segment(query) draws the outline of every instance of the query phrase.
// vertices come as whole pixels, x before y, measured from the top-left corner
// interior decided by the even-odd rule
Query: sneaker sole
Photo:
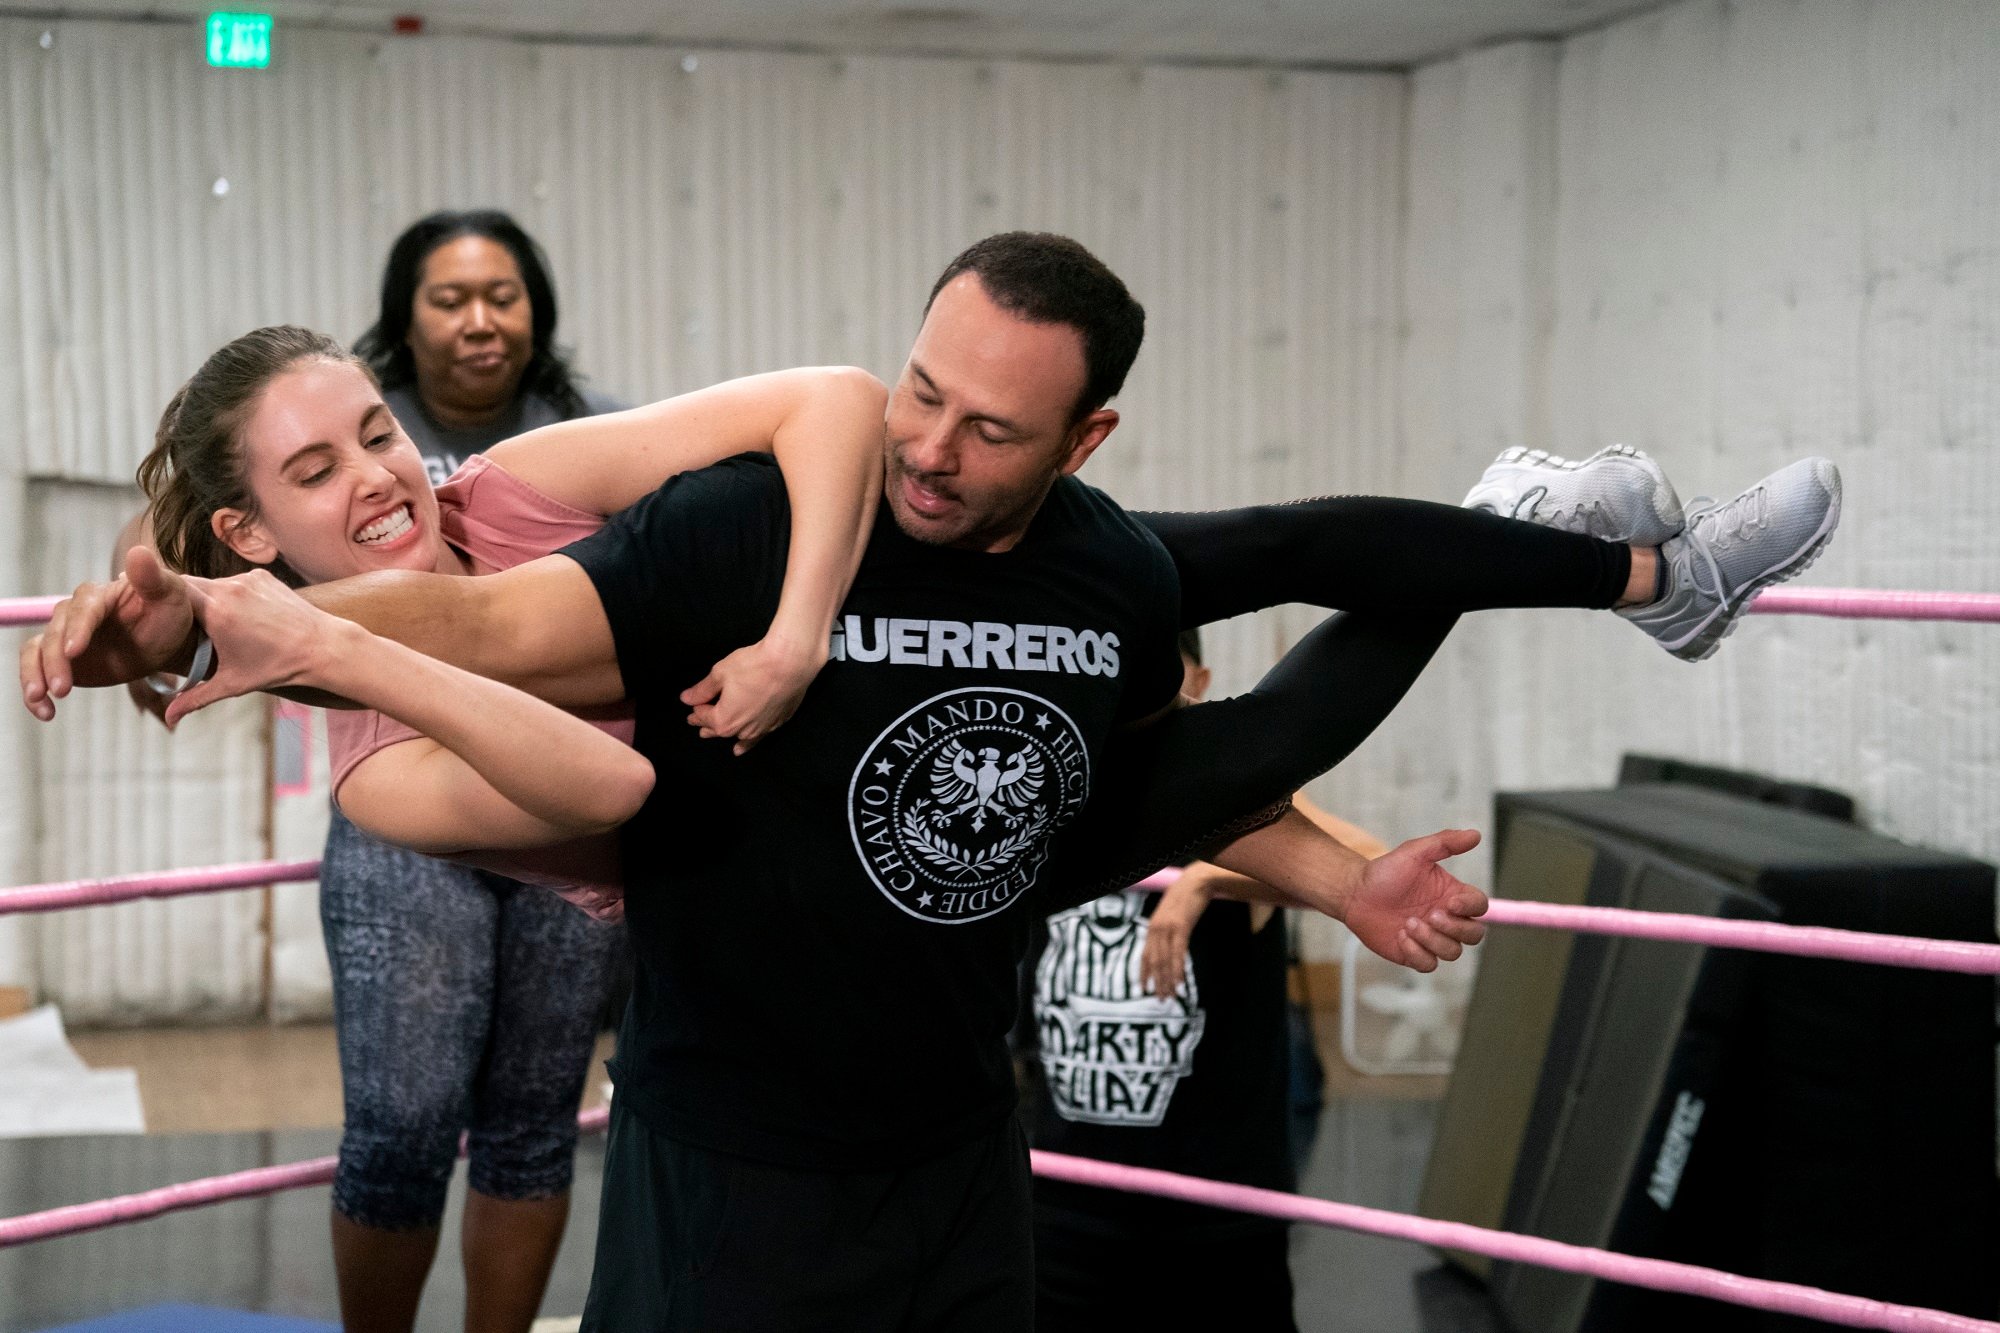
[[[1676,657],[1689,662],[1704,660],[1713,655],[1723,640],[1733,633],[1748,602],[1764,588],[1802,573],[1817,561],[1831,538],[1840,518],[1843,496],[1842,486],[1837,479],[1830,507],[1820,526],[1807,544],[1792,556],[1744,585],[1732,598],[1723,602],[1680,645],[1663,645]]]
[[[1635,545],[1657,545],[1682,531],[1681,509],[1666,505],[1665,498],[1674,494],[1663,473],[1650,457],[1635,447],[1620,444],[1607,446],[1580,460],[1563,459],[1544,450],[1515,445],[1503,451],[1489,467],[1508,466],[1540,471],[1565,472],[1579,471],[1608,459],[1628,460],[1642,467],[1653,484],[1649,507],[1658,526],[1657,533],[1642,529],[1621,539]]]

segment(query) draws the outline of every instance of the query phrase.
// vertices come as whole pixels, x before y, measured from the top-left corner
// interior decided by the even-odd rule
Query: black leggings
[[[1138,513],[1133,516],[1160,539],[1176,565],[1181,584],[1183,629],[1295,602],[1356,613],[1384,613],[1394,617],[1507,608],[1552,607],[1610,608],[1620,597],[1630,573],[1630,548],[1483,512],[1407,499],[1344,496],[1200,513]]]
[[[1344,760],[1400,702],[1463,612],[1514,607],[1610,608],[1621,597],[1630,573],[1629,547],[1436,503],[1367,497],[1337,497],[1208,513],[1135,514],[1165,545],[1180,572],[1184,629],[1293,601],[1341,610],[1303,637],[1249,693],[1181,709],[1111,745],[1088,814],[1062,836],[1055,903],[1085,902],[1270,822],[1297,788]]]

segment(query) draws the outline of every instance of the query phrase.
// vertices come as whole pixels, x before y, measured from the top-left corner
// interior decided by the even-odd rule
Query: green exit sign
[[[269,66],[271,57],[271,41],[274,22],[271,15],[252,13],[214,12],[208,16],[206,28],[206,57],[210,65],[219,68],[261,69]]]

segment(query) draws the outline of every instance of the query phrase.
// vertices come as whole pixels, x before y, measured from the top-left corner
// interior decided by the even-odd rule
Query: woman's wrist
[[[821,627],[813,623],[802,623],[798,617],[787,617],[782,610],[774,619],[762,641],[765,647],[799,666],[816,669],[827,661],[830,648],[831,624]]]
[[[1234,874],[1205,862],[1195,862],[1185,867],[1168,891],[1206,905],[1214,899],[1216,887],[1224,877]]]

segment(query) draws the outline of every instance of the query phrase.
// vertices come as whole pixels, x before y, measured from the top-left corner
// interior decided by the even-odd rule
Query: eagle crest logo
[[[932,798],[938,805],[928,814],[933,825],[941,829],[969,813],[972,832],[984,832],[990,811],[1012,832],[1026,822],[1043,787],[1045,764],[1031,748],[1022,748],[1004,756],[1000,748],[988,745],[974,749],[952,740],[931,763]]]
[[[881,733],[858,762],[850,787],[848,813],[856,851],[871,879],[898,908],[922,919],[954,923],[979,919],[1008,906],[1036,881],[1051,835],[1080,809],[1089,793],[1089,756],[1080,730],[1058,706],[1025,691],[988,687],[949,691],[912,708]]]

